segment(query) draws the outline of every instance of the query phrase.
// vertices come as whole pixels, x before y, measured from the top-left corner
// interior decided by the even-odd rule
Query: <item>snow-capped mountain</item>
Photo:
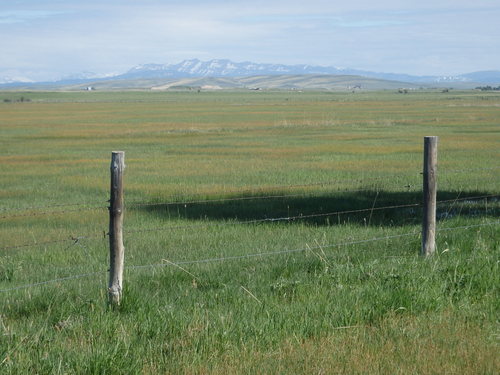
[[[165,78],[200,77],[230,77],[260,75],[293,74],[342,74],[343,70],[338,68],[330,67],[317,67],[306,65],[261,64],[249,62],[241,62],[237,63],[226,59],[218,60],[203,61],[196,59],[185,60],[177,64],[148,64],[136,66],[124,74],[120,75],[121,78],[131,78],[135,77],[148,78],[152,77]]]
[[[464,82],[495,83],[500,82],[500,71],[477,72],[453,76],[418,76],[403,74],[376,72],[329,66],[295,65],[273,64],[265,64],[249,62],[235,62],[225,59],[218,59],[206,61],[195,59],[189,59],[176,64],[148,64],[136,66],[127,72],[116,77],[121,79],[142,78],[177,78],[200,77],[240,77],[262,75],[289,75],[312,74],[343,75],[356,75],[373,78],[415,83],[450,82]]]
[[[20,76],[6,76],[4,77],[0,77],[0,84],[4,84],[21,83],[33,83],[34,81],[26,77]]]
[[[119,80],[123,82],[127,80],[141,80],[170,79],[202,77],[220,78],[289,75],[351,75],[384,80],[404,82],[421,85],[435,84],[440,85],[468,83],[472,88],[474,83],[496,85],[500,84],[500,71],[484,71],[452,76],[419,76],[404,74],[376,72],[330,66],[296,65],[274,64],[247,62],[236,62],[226,59],[217,59],[206,61],[195,59],[190,59],[174,64],[147,64],[135,66],[123,74],[98,74],[91,72],[84,72],[65,77],[57,81],[45,82],[57,85],[98,82],[99,81]],[[0,84],[4,86],[10,85],[15,86],[21,83],[34,83],[34,81],[24,77],[13,76],[4,78],[0,77]]]
[[[100,74],[93,72],[87,71],[83,71],[83,72],[72,74],[68,76],[62,78],[60,79],[65,81],[70,80],[87,80],[100,79],[105,78],[114,77],[118,75],[118,73],[110,73]]]

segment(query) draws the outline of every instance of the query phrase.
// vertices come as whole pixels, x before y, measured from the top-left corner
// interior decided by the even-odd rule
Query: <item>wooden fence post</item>
[[[110,215],[109,228],[110,254],[110,261],[109,280],[108,293],[109,303],[112,305],[119,305],[121,300],[122,292],[124,257],[123,234],[122,230],[124,209],[123,184],[123,174],[125,167],[124,159],[126,154],[122,151],[112,151],[111,172],[110,204],[109,211]]]
[[[424,156],[423,179],[423,215],[422,238],[422,242],[421,255],[426,256],[432,255],[435,251],[436,213],[437,178],[437,152],[438,136],[428,136],[424,138]]]

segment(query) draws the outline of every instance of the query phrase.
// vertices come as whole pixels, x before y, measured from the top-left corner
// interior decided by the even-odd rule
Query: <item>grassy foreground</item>
[[[499,194],[500,95],[495,93],[455,92],[375,93],[283,92],[242,92],[0,93],[0,203],[0,372],[7,374],[159,374],[235,374],[495,374],[499,372],[500,253]],[[125,285],[123,304],[116,310],[106,306],[107,261],[107,209],[110,150],[126,150]],[[438,251],[432,259],[419,258],[422,144],[424,135],[439,135]]]

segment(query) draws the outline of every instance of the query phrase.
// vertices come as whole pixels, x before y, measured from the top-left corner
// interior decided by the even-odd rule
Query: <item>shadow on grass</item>
[[[130,207],[163,219],[174,219],[236,221],[256,221],[271,222],[275,221],[307,223],[313,225],[331,225],[351,223],[367,226],[396,226],[417,224],[421,222],[422,212],[422,192],[402,192],[370,191],[329,193],[325,194],[295,195],[289,191],[276,191],[271,194],[257,196],[253,195],[235,195],[224,198],[207,198],[202,201],[146,205]],[[491,195],[491,193],[478,191],[460,192],[462,193],[442,191],[438,193],[437,219],[447,219],[458,216],[473,217],[497,217],[500,212],[499,195],[487,198],[476,198]]]

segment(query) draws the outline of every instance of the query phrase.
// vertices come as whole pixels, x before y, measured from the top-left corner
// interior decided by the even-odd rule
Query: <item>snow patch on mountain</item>
[[[0,84],[4,84],[21,83],[31,83],[36,82],[31,79],[27,77],[21,76],[7,76],[3,77],[0,77]]]
[[[443,85],[449,83],[465,83],[470,82],[482,84],[500,84],[500,71],[485,71],[469,73],[460,75],[430,76],[417,76],[405,74],[376,72],[333,66],[315,66],[306,64],[296,65],[257,63],[248,61],[236,62],[226,59],[215,59],[207,61],[202,61],[198,59],[188,59],[175,64],[170,63],[166,64],[151,63],[138,65],[121,74],[98,74],[86,71],[59,79],[55,78],[51,82],[63,84],[68,82],[117,79],[115,80],[148,79],[204,78],[209,77],[218,78],[262,76],[267,75],[271,76],[276,75],[348,75],[420,84],[430,84],[434,83]],[[0,71],[0,84],[6,85],[20,83],[34,83],[39,82],[30,75],[24,75],[18,71]]]

